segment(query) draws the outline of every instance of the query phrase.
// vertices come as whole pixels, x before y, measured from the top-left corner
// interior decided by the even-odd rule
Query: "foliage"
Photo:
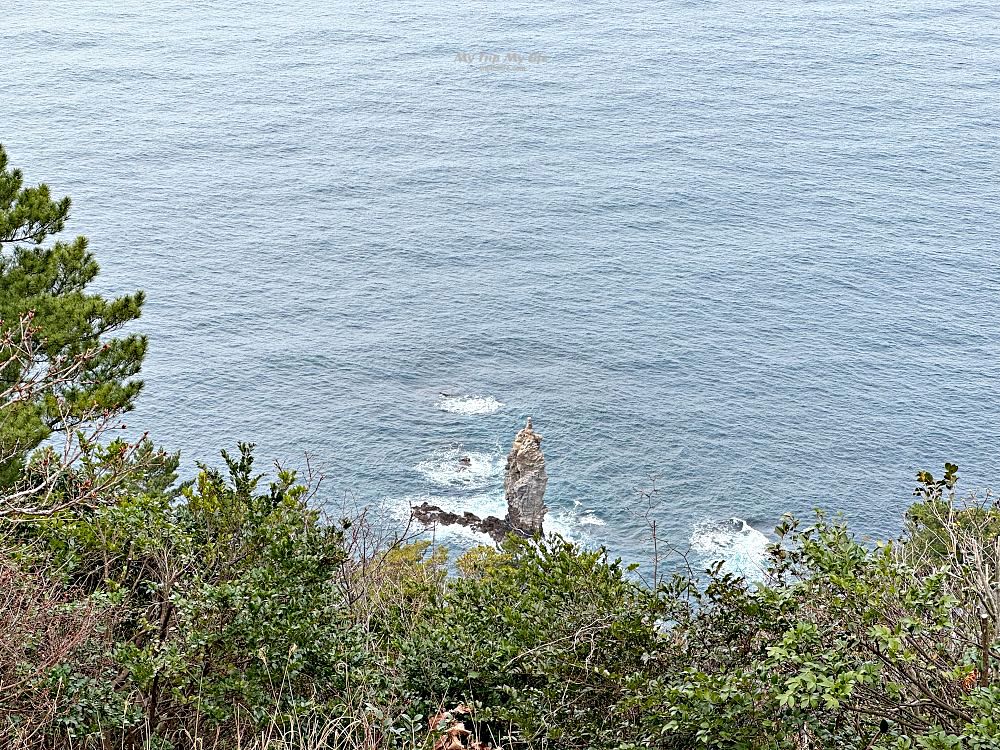
[[[0,490],[17,482],[25,457],[54,431],[72,432],[96,421],[107,421],[130,409],[143,384],[136,379],[147,345],[146,338],[136,333],[113,339],[108,336],[139,317],[144,298],[141,292],[109,300],[84,289],[98,274],[98,266],[84,236],[43,247],[44,241],[64,228],[70,209],[70,198],[52,199],[46,184],[25,188],[22,171],[8,168],[8,155],[0,145]]]
[[[629,680],[641,671],[659,637],[653,624],[660,609],[657,599],[631,582],[618,562],[608,562],[603,550],[585,551],[559,538],[532,541],[510,537],[498,553],[475,556],[475,575],[451,580],[442,599],[402,646],[409,689],[424,696],[427,709],[445,698],[481,706],[475,717],[492,740],[599,747],[609,744],[638,719],[632,710],[620,710],[627,697]]]
[[[306,504],[310,488],[297,482],[294,472],[281,470],[265,492],[258,491],[250,445],[241,445],[237,458],[224,453],[229,476],[207,467],[174,500],[159,475],[136,483],[141,492],[89,512],[51,518],[31,529],[30,550],[48,549],[48,564],[65,575],[67,585],[79,588],[117,614],[115,642],[107,654],[118,676],[112,681],[130,705],[141,708],[123,734],[125,743],[149,742],[151,737],[173,742],[193,730],[192,720],[209,730],[239,718],[256,727],[275,713],[338,701],[346,678],[345,665],[363,667],[364,655],[332,578],[345,557],[341,529],[321,522],[320,515]],[[81,710],[82,697],[73,699],[78,716],[66,736],[87,736],[102,718]],[[65,674],[63,685],[77,679]]]
[[[217,748],[237,746],[242,736],[301,725],[337,727],[337,742],[373,747],[470,746],[478,742],[508,747],[590,748],[984,748],[996,746],[1000,719],[996,581],[999,574],[996,537],[986,538],[1000,510],[981,501],[967,506],[930,492],[910,512],[923,521],[897,541],[867,548],[843,524],[820,515],[810,526],[788,518],[779,528],[764,580],[753,584],[714,565],[700,581],[678,576],[652,590],[600,550],[584,550],[564,540],[510,538],[497,549],[479,549],[456,562],[460,575],[447,576],[442,551],[397,540],[372,552],[362,566],[348,542],[354,522],[328,523],[312,508],[310,487],[283,470],[261,491],[249,445],[226,458],[228,474],[206,467],[178,493],[169,483],[175,464],[165,460],[158,474],[138,476],[115,502],[8,527],[4,567],[14,611],[33,613],[0,633],[5,655],[0,694],[12,729],[37,724],[34,746],[192,747],[192,737],[210,738]],[[433,717],[458,715],[460,709],[470,717],[436,726]]]

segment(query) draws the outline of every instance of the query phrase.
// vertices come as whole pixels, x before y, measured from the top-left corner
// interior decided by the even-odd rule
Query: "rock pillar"
[[[544,458],[540,446],[543,436],[533,431],[531,418],[528,417],[526,425],[516,436],[507,459],[504,484],[506,501],[508,508],[506,520],[513,528],[529,535],[537,535],[542,533],[542,525],[546,509],[543,499],[547,481]]]

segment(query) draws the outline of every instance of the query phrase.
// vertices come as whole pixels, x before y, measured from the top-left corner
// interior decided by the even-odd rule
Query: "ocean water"
[[[87,234],[103,268],[101,291],[148,290],[141,327],[151,338],[144,395],[130,422],[185,455],[187,469],[241,439],[256,441],[261,460],[301,464],[305,453],[325,472],[324,503],[369,502],[399,520],[411,502],[429,500],[450,508],[502,513],[502,456],[529,413],[545,439],[553,529],[640,563],[650,555],[640,488],[656,487],[651,515],[669,544],[749,567],[781,514],[839,510],[865,535],[896,534],[918,470],[958,462],[964,488],[986,487],[1000,476],[1000,239],[1000,5],[940,0],[701,0],[491,3],[445,0],[375,2],[149,0],[145,2],[3,0],[0,30],[0,139],[27,176],[75,199],[70,232]],[[458,473],[457,457],[468,454],[473,470]],[[457,547],[475,542],[456,533],[445,538]]]

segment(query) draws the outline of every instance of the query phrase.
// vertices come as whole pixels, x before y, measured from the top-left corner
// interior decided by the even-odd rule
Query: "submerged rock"
[[[543,501],[547,480],[544,457],[540,447],[543,437],[533,430],[531,417],[528,417],[526,425],[515,437],[506,464],[504,486],[508,510],[506,519],[511,526],[533,536],[541,534],[546,508]]]

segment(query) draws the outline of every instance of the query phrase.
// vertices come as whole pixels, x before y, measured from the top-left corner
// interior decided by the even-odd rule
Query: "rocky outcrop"
[[[482,518],[470,512],[459,514],[448,511],[429,503],[425,502],[412,508],[412,517],[425,525],[430,526],[437,524],[446,525],[460,525],[488,535],[496,541],[501,541],[510,533],[524,534],[505,520],[492,516]]]
[[[427,525],[460,525],[488,535],[498,542],[511,533],[526,537],[540,535],[546,509],[543,500],[547,479],[543,455],[540,448],[542,436],[534,431],[530,416],[525,427],[515,437],[506,464],[504,487],[508,509],[506,517],[502,519],[492,516],[481,518],[470,512],[454,513],[425,502],[411,509],[413,519]]]
[[[540,447],[543,437],[533,430],[531,417],[528,417],[526,425],[516,436],[507,459],[504,484],[508,510],[506,519],[510,525],[532,536],[541,534],[546,508],[543,501],[547,480],[544,457]]]

